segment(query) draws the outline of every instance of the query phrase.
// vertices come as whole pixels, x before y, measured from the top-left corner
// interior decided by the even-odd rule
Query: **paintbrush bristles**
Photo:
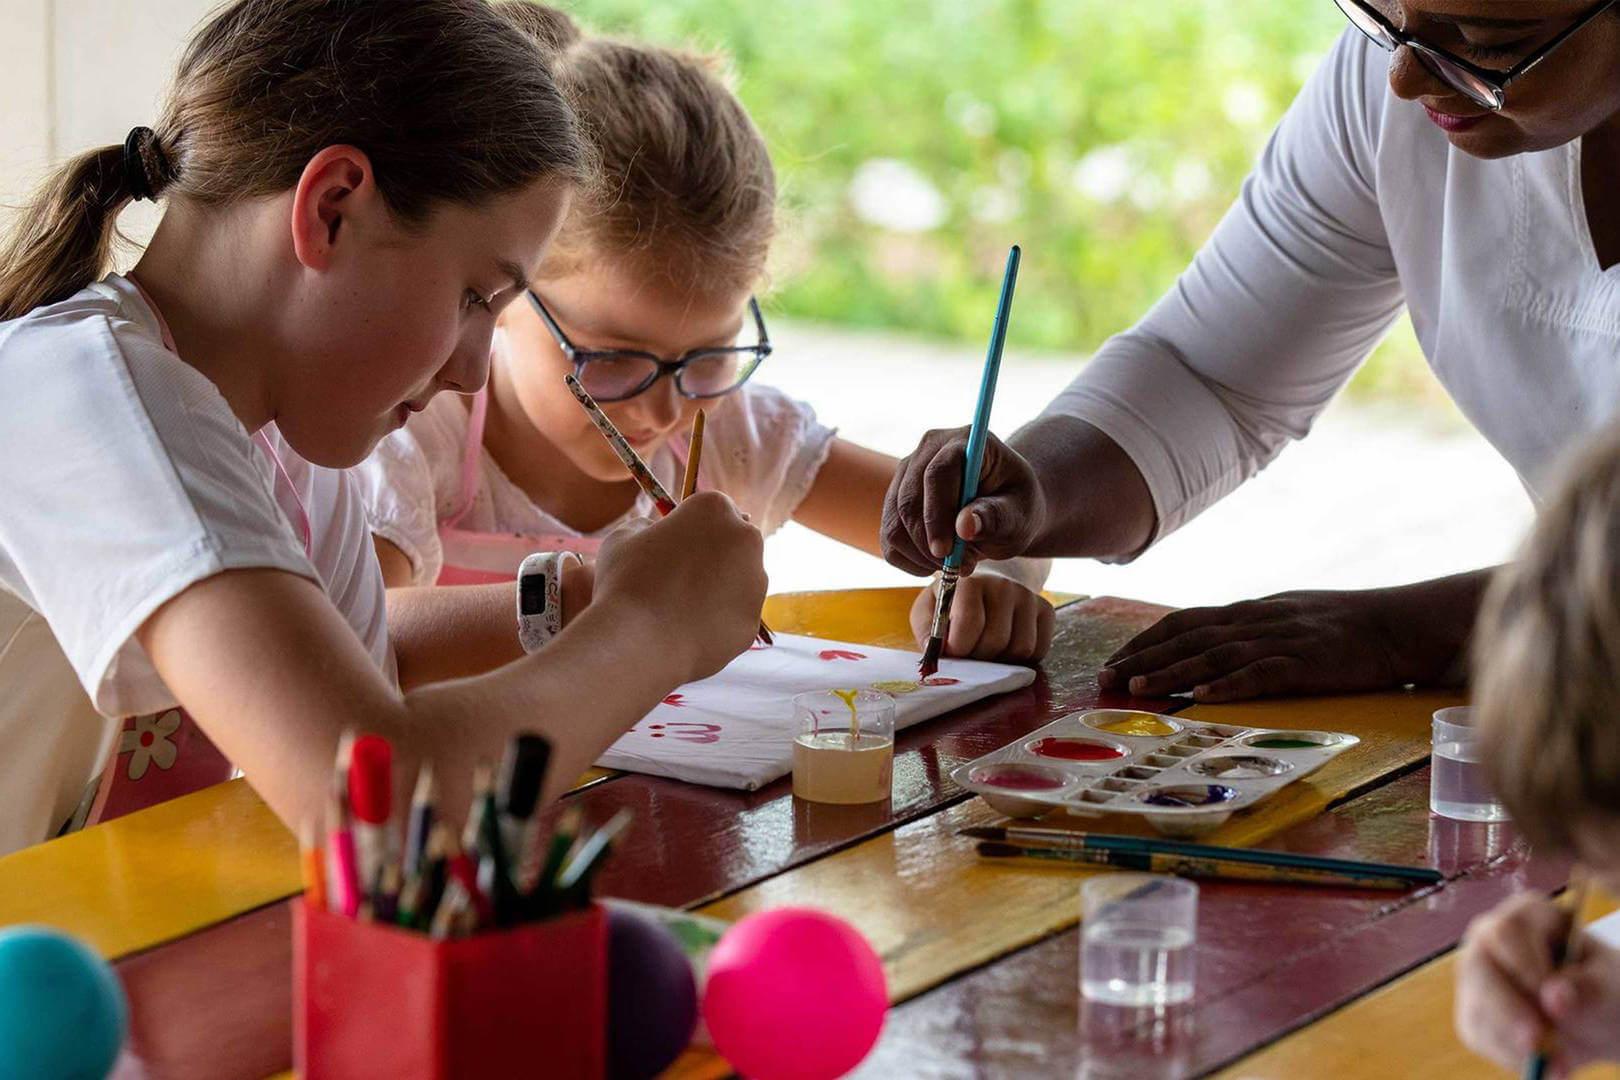
[[[937,673],[947,631],[950,610],[960,576],[954,570],[946,569],[942,574],[937,587],[936,604],[929,640],[919,667],[920,678],[927,678]]]

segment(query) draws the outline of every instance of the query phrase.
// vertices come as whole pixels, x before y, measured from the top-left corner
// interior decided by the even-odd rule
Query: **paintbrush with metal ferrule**
[[[1021,254],[1020,246],[1014,244],[1009,251],[982,377],[977,407],[967,442],[961,494],[958,513],[972,503],[977,496],[989,428],[989,423],[1004,347]],[[936,606],[929,640],[919,667],[921,678],[927,678],[937,672],[948,625],[949,615],[966,553],[965,541],[958,535],[945,561],[937,589]]]
[[[666,516],[675,510],[677,503],[660,481],[575,376],[571,373],[565,376],[565,383],[593,424],[603,436],[641,489],[653,500],[661,516]],[[770,629],[762,619],[757,630],[757,638],[770,645],[774,639]]]

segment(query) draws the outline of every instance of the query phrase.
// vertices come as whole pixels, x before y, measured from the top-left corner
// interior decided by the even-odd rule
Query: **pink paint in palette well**
[[[1068,782],[1064,776],[1055,770],[1042,767],[1016,764],[992,764],[975,769],[970,775],[971,782],[1010,791],[1051,791],[1064,787]]]

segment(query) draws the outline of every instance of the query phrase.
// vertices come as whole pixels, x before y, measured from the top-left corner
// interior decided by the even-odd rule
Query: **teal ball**
[[[122,987],[109,965],[84,944],[65,934],[45,927],[21,926],[0,930],[0,1078],[27,1077],[31,1080],[103,1080],[113,1068],[128,1030],[128,1009]]]

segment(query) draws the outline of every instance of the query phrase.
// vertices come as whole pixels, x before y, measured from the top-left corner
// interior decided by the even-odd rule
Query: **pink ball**
[[[702,1012],[717,1050],[742,1074],[752,1080],[830,1080],[851,1071],[868,1053],[881,1033],[888,1004],[886,982],[880,960],[861,934],[845,921],[809,908],[782,908],[749,916],[736,924],[722,938],[710,957]]]

